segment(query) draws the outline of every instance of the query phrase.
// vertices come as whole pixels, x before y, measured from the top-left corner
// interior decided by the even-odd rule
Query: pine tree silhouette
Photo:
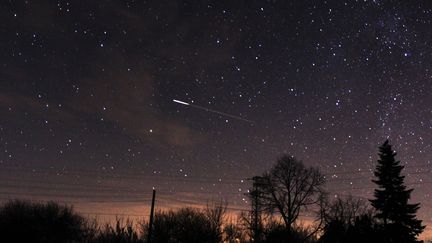
[[[401,175],[401,172],[404,167],[395,158],[396,154],[392,149],[387,139],[379,149],[380,150],[378,164],[374,173],[378,180],[373,180],[378,186],[374,193],[375,199],[369,201],[377,211],[376,218],[381,221],[383,233],[387,242],[402,243],[421,242],[416,239],[419,234],[423,232],[425,226],[422,226],[421,221],[416,218],[416,211],[420,208],[420,204],[407,204],[413,189],[406,189],[404,182],[405,176]]]

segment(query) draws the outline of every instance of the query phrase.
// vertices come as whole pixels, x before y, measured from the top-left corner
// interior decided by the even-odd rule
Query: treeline
[[[282,156],[270,170],[262,175],[254,177],[253,187],[250,193],[250,199],[252,203],[252,209],[249,216],[252,242],[304,242],[337,243],[381,242],[390,243],[406,243],[421,242],[417,238],[423,231],[425,227],[415,216],[421,204],[410,204],[409,200],[413,189],[407,189],[404,183],[405,178],[401,173],[404,167],[395,159],[396,154],[387,140],[379,148],[379,159],[374,174],[377,179],[373,180],[377,187],[374,192],[374,199],[364,200],[360,198],[348,197],[331,198],[323,187],[325,183],[324,177],[318,169],[313,167],[306,167],[302,162],[291,156]],[[267,218],[277,216],[280,227],[280,232],[277,239],[269,239],[263,229],[267,223]],[[306,227],[300,227],[300,235],[298,223],[302,216],[314,217],[313,223]]]
[[[147,242],[148,223],[144,221],[134,222],[128,219],[118,218],[114,224],[108,223],[101,225],[95,220],[88,219],[75,212],[71,206],[63,205],[54,202],[44,203],[34,203],[27,201],[16,200],[7,202],[0,207],[0,242],[35,242],[58,243],[66,242],[101,243],[140,243]],[[225,219],[226,207],[222,204],[216,204],[203,210],[184,208],[174,211],[156,212],[153,225],[151,242],[223,242],[230,235],[233,229],[231,225],[225,225]]]
[[[407,243],[421,242],[417,237],[426,227],[415,217],[420,205],[408,203],[412,190],[405,187],[402,172],[404,167],[395,159],[396,154],[387,141],[379,148],[379,157],[373,182],[377,185],[372,199],[368,200],[351,196],[333,198],[324,190],[325,178],[317,168],[305,166],[302,162],[291,156],[285,155],[278,159],[273,167],[261,175],[253,177],[253,183],[248,194],[251,209],[242,213],[233,221],[227,215],[227,205],[222,202],[212,204],[201,210],[190,208],[184,208],[174,211],[156,211],[151,236],[148,238],[149,226],[146,221],[138,222],[118,219],[114,224],[99,225],[97,221],[84,218],[74,211],[72,207],[51,202],[46,204],[21,201],[10,201],[0,206],[0,242],[111,242],[127,243],[192,242],[214,243],[219,242],[254,242],[265,243],[269,242],[310,243],[358,243],[362,242]]]

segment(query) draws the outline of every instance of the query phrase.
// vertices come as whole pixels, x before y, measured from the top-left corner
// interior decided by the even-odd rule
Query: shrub
[[[72,207],[65,205],[63,206],[53,202],[49,202],[44,204],[40,203],[34,203],[16,200],[7,202],[0,207],[0,242],[38,242],[57,243],[80,242],[84,236],[86,231],[84,218],[74,212]]]

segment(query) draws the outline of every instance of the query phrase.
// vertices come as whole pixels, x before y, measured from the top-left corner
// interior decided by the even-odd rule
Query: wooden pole
[[[154,211],[155,198],[156,194],[156,190],[154,188],[153,190],[152,201],[150,215],[149,226],[148,230],[148,234],[147,243],[149,243],[151,242],[152,230],[153,221]]]

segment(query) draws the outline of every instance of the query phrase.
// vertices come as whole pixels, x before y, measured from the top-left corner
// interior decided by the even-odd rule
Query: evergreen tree
[[[417,236],[424,230],[425,226],[422,226],[421,221],[416,218],[416,213],[421,204],[407,204],[413,189],[407,189],[404,183],[404,176],[400,174],[404,167],[395,158],[396,154],[392,149],[387,139],[380,148],[378,164],[374,173],[377,179],[372,181],[379,186],[374,193],[375,199],[370,200],[372,205],[377,211],[376,218],[381,221],[383,233],[388,242],[400,243],[421,242],[416,240]]]

